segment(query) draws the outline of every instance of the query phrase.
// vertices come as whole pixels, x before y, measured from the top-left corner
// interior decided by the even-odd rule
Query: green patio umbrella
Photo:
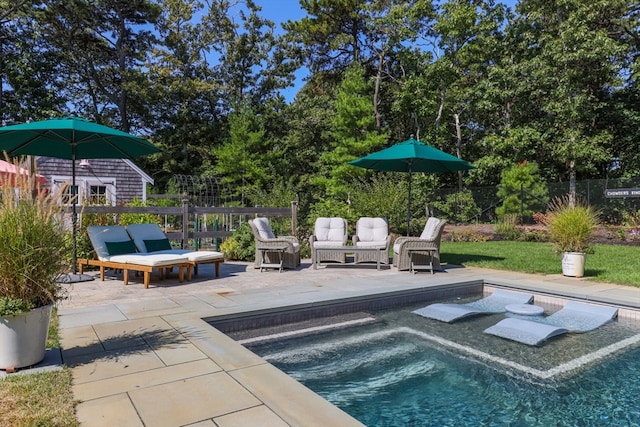
[[[122,131],[77,117],[65,117],[14,125],[0,127],[0,151],[4,151],[11,157],[29,155],[51,157],[72,160],[72,189],[76,189],[76,159],[128,159],[159,152],[158,148],[145,139]],[[87,280],[76,276],[77,250],[76,244],[77,222],[76,199],[74,198],[72,204],[73,264],[73,275],[65,280],[69,282]]]
[[[473,169],[475,166],[459,158],[416,140],[412,138],[405,141],[352,161],[348,163],[363,168],[381,171],[387,171],[408,172],[408,198],[407,221],[407,234],[408,236],[411,216],[411,184],[413,172],[438,173],[450,172]]]

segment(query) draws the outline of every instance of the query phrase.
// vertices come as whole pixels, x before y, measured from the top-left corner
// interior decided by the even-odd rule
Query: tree
[[[370,94],[371,84],[365,80],[363,67],[358,63],[353,63],[345,73],[343,81],[336,95],[336,114],[333,120],[333,139],[332,150],[321,154],[321,162],[325,170],[324,177],[320,178],[318,182],[323,182],[326,193],[340,200],[347,200],[349,191],[349,182],[364,173],[351,165],[348,162],[378,149],[382,147],[388,139],[388,135],[377,133]]]
[[[264,129],[259,117],[255,115],[248,103],[239,103],[229,118],[229,138],[223,145],[212,149],[216,158],[215,171],[219,176],[223,177],[223,181],[228,187],[233,189],[234,195],[244,206],[248,201],[246,196],[253,191],[258,192],[271,184],[275,172],[271,168],[273,154],[267,141],[264,136]]]
[[[65,111],[65,98],[61,96],[62,83],[59,77],[59,65],[62,59],[39,29],[42,23],[43,15],[39,2],[22,0],[9,3],[0,3],[0,123],[7,124],[47,118],[59,111]]]
[[[502,202],[502,205],[496,208],[496,213],[501,219],[508,215],[518,215],[522,218],[532,216],[534,212],[544,210],[548,201],[548,193],[546,184],[540,178],[538,165],[533,162],[525,162],[511,166],[502,172],[500,184],[498,186],[498,196]]]
[[[109,0],[68,2],[64,0],[53,0],[47,9],[48,19],[45,28],[46,34],[55,44],[55,49],[62,54],[61,72],[65,75],[65,95],[73,108],[93,117],[96,121],[117,124],[119,128],[127,132],[141,127],[140,117],[145,108],[139,98],[140,88],[144,81],[143,61],[154,41],[154,37],[148,25],[154,23],[159,13],[158,6],[148,0]]]
[[[524,0],[519,5],[520,16],[519,20],[526,32],[527,51],[517,66],[519,76],[527,85],[525,102],[530,114],[528,120],[543,136],[540,149],[546,152],[546,168],[555,167],[557,179],[566,179],[570,180],[571,194],[575,193],[575,180],[579,173],[587,177],[596,175],[602,163],[608,163],[611,156],[607,147],[611,145],[612,135],[603,119],[613,88],[619,86],[620,63],[616,60],[623,52],[620,45],[608,35],[611,21],[619,13],[622,1],[612,0],[593,2],[567,0],[551,3],[538,0]]]

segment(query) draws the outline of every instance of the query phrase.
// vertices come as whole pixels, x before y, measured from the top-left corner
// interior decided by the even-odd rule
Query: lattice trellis
[[[180,195],[185,195],[190,199],[190,203],[197,206],[211,207],[214,206],[224,206],[228,201],[225,196],[228,192],[224,191],[219,178],[215,177],[204,177],[200,176],[176,174],[172,178],[169,184],[170,188],[176,188]]]

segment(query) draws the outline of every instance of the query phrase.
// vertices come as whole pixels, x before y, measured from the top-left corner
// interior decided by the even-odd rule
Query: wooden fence
[[[260,207],[207,207],[189,206],[189,199],[183,199],[180,207],[145,207],[123,206],[84,206],[79,209],[80,213],[116,215],[127,214],[147,214],[177,217],[182,219],[175,222],[183,224],[181,230],[165,230],[168,238],[172,240],[182,240],[182,248],[188,248],[190,240],[194,242],[204,239],[222,240],[231,236],[233,232],[233,225],[236,221],[241,222],[248,218],[261,216],[270,217],[291,217],[291,229],[292,235],[296,235],[297,227],[297,202],[293,201],[290,208]],[[219,227],[211,227],[212,229],[202,230],[199,226],[200,222],[199,218],[207,215],[211,215],[226,218]],[[70,213],[72,208],[68,207],[65,212]],[[194,243],[197,249],[198,243]]]

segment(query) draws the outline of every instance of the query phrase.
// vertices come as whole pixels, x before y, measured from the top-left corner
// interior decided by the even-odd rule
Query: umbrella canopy
[[[428,145],[414,139],[410,139],[352,161],[348,163],[356,166],[364,168],[382,171],[416,172],[439,173],[473,169],[474,166],[459,158]]]
[[[130,159],[136,157],[159,152],[158,148],[145,139],[102,125],[78,117],[67,117],[1,127],[0,130],[0,150],[6,151],[9,156],[35,155],[73,160],[78,159],[119,158]]]
[[[129,159],[158,152],[158,148],[145,139],[132,135],[128,133],[76,117],[65,117],[15,125],[0,127],[0,150],[12,157],[17,156],[32,155],[68,159],[72,161],[72,192],[76,186],[75,160],[80,159],[96,159],[100,158]],[[77,265],[76,231],[77,226],[76,198],[72,203],[73,265],[73,273],[75,277]]]
[[[349,162],[354,166],[381,171],[409,172],[408,190],[407,235],[409,234],[409,230],[411,215],[411,176],[413,172],[440,173],[473,169],[475,166],[459,158],[411,138],[408,140]]]

